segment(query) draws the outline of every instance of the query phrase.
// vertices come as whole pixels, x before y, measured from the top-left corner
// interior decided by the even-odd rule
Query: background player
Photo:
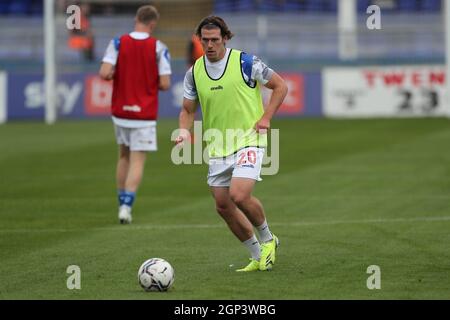
[[[119,205],[119,223],[131,223],[132,219],[131,210],[135,199],[136,193],[142,179],[147,151],[157,151],[156,123],[158,108],[158,91],[170,89],[170,77],[171,71],[169,50],[165,44],[151,36],[159,18],[159,14],[155,7],[147,5],[139,8],[136,15],[134,31],[112,40],[107,49],[99,73],[102,78],[108,80],[114,80],[112,99],[112,114],[119,151],[116,175]]]

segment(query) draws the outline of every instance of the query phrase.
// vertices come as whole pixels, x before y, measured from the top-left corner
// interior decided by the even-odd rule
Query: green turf
[[[280,129],[281,143],[280,170],[277,175],[264,177],[255,192],[265,206],[272,230],[279,236],[281,243],[274,271],[240,274],[228,266],[241,267],[247,260],[246,250],[231,234],[217,215],[205,181],[207,170],[205,165],[174,166],[170,160],[171,143],[168,138],[177,121],[161,120],[158,126],[159,152],[150,155],[142,185],[135,204],[133,225],[118,226],[114,173],[117,152],[111,123],[107,121],[60,122],[51,127],[38,123],[11,123],[0,127],[0,299],[450,299],[450,127],[448,119],[346,120],[303,119],[274,121],[273,126]],[[172,291],[165,293],[146,293],[137,284],[136,273],[140,264],[149,257],[166,258],[176,269],[176,280]],[[81,290],[68,290],[66,269],[70,264],[81,267]],[[368,265],[378,265],[381,269],[381,290],[369,290],[366,286]]]

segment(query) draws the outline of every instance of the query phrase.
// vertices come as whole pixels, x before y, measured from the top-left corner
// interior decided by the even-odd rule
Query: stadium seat
[[[323,1],[314,1],[308,0],[310,1],[305,1],[304,8],[305,11],[314,12],[324,12],[325,10],[324,6],[322,2]]]
[[[260,0],[258,5],[258,9],[261,11],[266,12],[270,12],[279,11],[282,7],[280,3],[277,2],[279,1],[269,0]]]
[[[418,9],[417,4],[418,3],[414,0],[398,0],[397,5],[398,12],[399,11],[415,11]]]
[[[324,8],[326,11],[333,12],[337,12],[337,0],[324,0]]]
[[[0,15],[5,15],[9,13],[10,0],[2,0],[4,1],[0,1]]]
[[[372,4],[370,0],[358,0],[357,3],[357,11],[361,13],[366,13],[367,8]]]
[[[303,4],[298,0],[288,0],[284,3],[283,8],[283,10],[288,12],[299,11],[303,8]]]
[[[424,0],[420,4],[420,9],[421,11],[430,12],[439,12],[441,9],[441,0]],[[447,0],[442,0],[443,1],[449,1]]]
[[[242,1],[237,1],[235,9],[238,12],[250,12],[254,10],[255,8],[255,4],[254,0],[240,0]]]
[[[42,15],[43,13],[43,0],[33,0],[33,1],[30,8],[30,13],[33,15]]]
[[[12,1],[9,7],[9,14],[14,15],[26,15],[28,12],[31,5],[31,0],[14,0],[16,1]]]
[[[218,0],[214,1],[214,12],[219,13],[229,12],[234,11],[234,1],[232,0]]]

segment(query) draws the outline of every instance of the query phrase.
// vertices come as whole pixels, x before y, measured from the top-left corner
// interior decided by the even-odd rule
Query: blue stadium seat
[[[12,15],[25,15],[28,13],[29,9],[31,6],[31,0],[14,0],[16,1],[12,1],[9,7],[9,13]]]
[[[214,0],[214,11],[219,12],[230,12],[234,11],[243,12],[259,11],[268,12],[284,11],[285,12],[297,12],[301,11],[312,12],[336,12],[338,9],[338,0]],[[386,7],[386,9],[401,12],[421,11],[430,12],[439,12],[442,6],[442,2],[447,0],[393,0],[394,7]],[[377,2],[373,0],[357,0],[357,9],[359,13],[366,13],[367,7]],[[43,1],[41,0],[32,0],[35,1]]]
[[[372,1],[368,0],[358,0],[357,3],[357,11],[360,13],[366,13],[367,8],[372,4]]]
[[[304,6],[304,2],[303,4],[302,1],[296,0],[286,0],[286,1],[283,6],[283,10],[289,12],[293,12],[302,10]]]
[[[0,15],[5,15],[9,13],[10,0],[4,0],[0,2]]]
[[[421,11],[432,12],[438,12],[442,9],[441,8],[442,1],[449,1],[447,0],[422,0],[420,4],[420,9]]]
[[[214,1],[214,12],[219,13],[225,12],[229,12],[234,11],[234,2],[236,1],[230,0],[218,0]]]
[[[280,10],[283,7],[275,0],[260,0],[258,3],[258,8],[260,11],[267,12],[271,12]]]
[[[236,11],[239,12],[250,12],[254,10],[255,10],[255,1],[253,0],[240,0],[242,1],[237,1],[235,8]]]
[[[305,2],[305,11],[316,12],[321,12],[325,11],[325,8],[323,3],[321,2],[323,1],[312,1],[310,0]]]
[[[29,12],[33,15],[42,15],[43,13],[43,9],[44,5],[43,4],[43,0],[33,0],[32,4],[31,5],[30,10]]]
[[[325,0],[324,3],[324,7],[326,11],[333,12],[337,12],[337,8],[338,4],[337,1],[339,0]]]
[[[416,0],[398,0],[397,5],[398,12],[399,11],[416,11],[418,8]]]

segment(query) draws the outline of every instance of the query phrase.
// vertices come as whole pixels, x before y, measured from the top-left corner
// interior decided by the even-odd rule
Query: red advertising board
[[[280,76],[284,79],[286,84],[288,87],[288,92],[282,104],[277,112],[277,115],[301,115],[304,111],[304,78],[302,74],[298,73],[280,73]],[[271,92],[272,91],[262,86],[262,92],[265,106],[267,105]]]
[[[106,81],[97,76],[87,76],[85,82],[85,113],[88,115],[101,115],[110,114],[111,99],[112,91],[112,81]]]
[[[280,114],[290,115],[303,113],[304,107],[304,79],[302,74],[296,73],[281,73],[280,75],[285,81],[288,87],[288,92],[286,97],[283,103],[280,107],[277,113]]]

